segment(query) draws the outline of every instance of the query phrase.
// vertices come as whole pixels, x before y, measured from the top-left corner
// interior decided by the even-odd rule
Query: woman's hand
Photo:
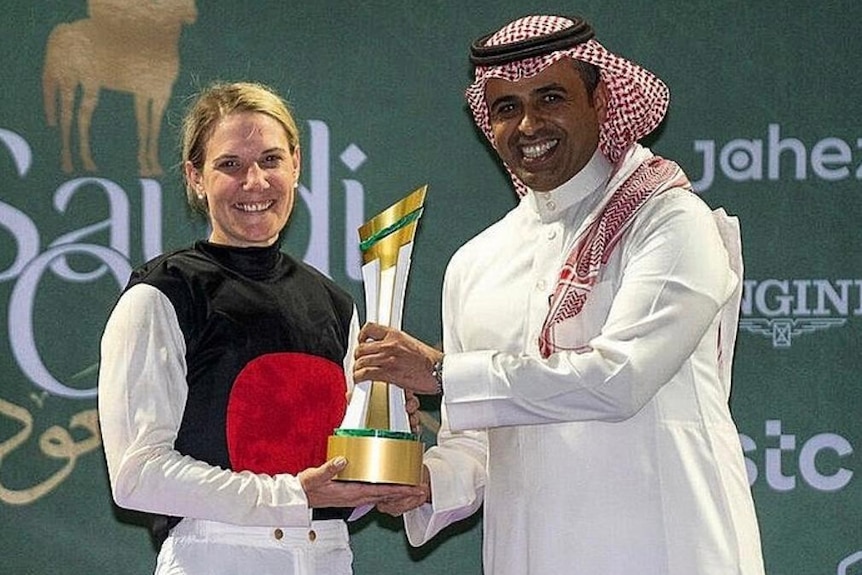
[[[337,481],[333,479],[338,473],[346,467],[347,461],[344,457],[338,456],[328,461],[319,467],[306,469],[299,473],[298,477],[308,500],[309,507],[313,508],[334,507],[356,507],[366,505],[377,505],[393,500],[410,499],[424,497],[425,492],[421,487],[387,484],[375,484],[347,481]]]

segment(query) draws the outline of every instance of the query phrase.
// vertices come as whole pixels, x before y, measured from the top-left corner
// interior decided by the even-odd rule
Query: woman
[[[99,388],[99,412],[112,492],[117,505],[159,515],[164,537],[156,568],[157,574],[334,574],[351,573],[352,558],[345,520],[356,506],[370,505],[415,491],[413,487],[371,485],[331,481],[346,462],[340,457],[326,462],[326,441],[343,416],[350,385],[343,374],[349,373],[358,326],[355,307],[349,295],[317,271],[281,251],[279,237],[293,210],[301,163],[297,127],[284,101],[268,88],[252,83],[216,84],[203,92],[192,105],[183,124],[183,167],[189,205],[207,215],[212,230],[207,241],[161,256],[137,269],[112,313],[103,336]]]

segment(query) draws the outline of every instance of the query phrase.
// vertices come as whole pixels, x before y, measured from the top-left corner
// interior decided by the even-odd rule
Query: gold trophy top
[[[413,241],[415,236],[418,220],[422,213],[427,186],[424,185],[381,212],[368,221],[359,228],[360,248],[364,264],[379,259],[382,270],[396,265],[399,249]]]

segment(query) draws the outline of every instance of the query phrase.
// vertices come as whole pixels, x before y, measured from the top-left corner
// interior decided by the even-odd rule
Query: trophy
[[[366,381],[355,384],[342,424],[328,439],[328,459],[340,455],[347,459],[348,465],[334,478],[339,480],[414,485],[421,483],[424,446],[411,429],[406,411],[404,390],[394,385],[377,381]],[[367,321],[400,329],[404,299],[415,231],[422,213],[427,186],[422,186],[359,227]]]

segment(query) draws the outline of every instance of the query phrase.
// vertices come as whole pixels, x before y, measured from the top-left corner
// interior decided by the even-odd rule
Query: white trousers
[[[352,575],[352,555],[346,523],[340,520],[313,521],[309,527],[248,527],[186,518],[172,529],[158,556],[155,575]]]

